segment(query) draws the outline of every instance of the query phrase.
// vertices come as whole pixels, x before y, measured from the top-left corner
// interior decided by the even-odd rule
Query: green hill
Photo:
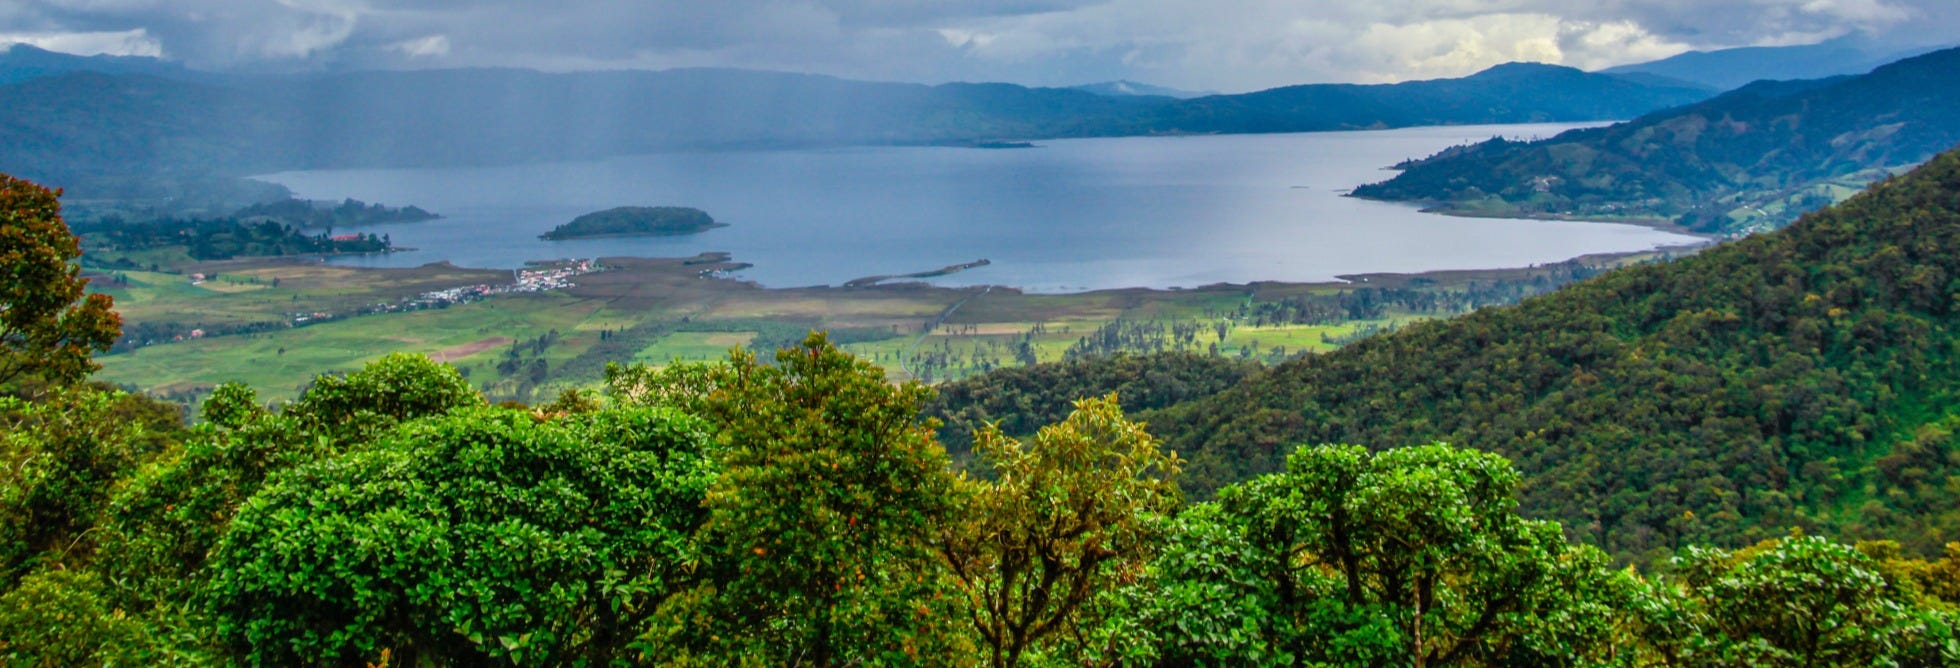
[[[1370,339],[1332,353],[1295,360],[1218,395],[1146,415],[1152,429],[1191,461],[1185,481],[1199,493],[1278,468],[1297,444],[1348,443],[1383,448],[1438,440],[1503,453],[1527,474],[1522,508],[1553,520],[1625,559],[1648,559],[1687,543],[1741,544],[1803,525],[1834,535],[1889,537],[1926,552],[1960,536],[1960,454],[1952,435],[1960,420],[1960,354],[1956,354],[1960,281],[1960,151],[1778,232],[1755,235],[1676,262],[1626,268],[1511,307],[1495,308]]]
[[[1356,188],[1355,196],[1436,203],[1456,212],[1549,215],[1666,217],[1707,232],[1749,231],[1780,226],[1802,213],[1841,198],[1886,172],[1914,165],[1960,141],[1960,49],[1949,49],[1893,63],[1862,76],[1795,82],[1759,82],[1699,104],[1659,112],[1611,127],[1572,131],[1547,140],[1525,143],[1498,140],[1454,149],[1408,165],[1405,172],[1386,182]]]

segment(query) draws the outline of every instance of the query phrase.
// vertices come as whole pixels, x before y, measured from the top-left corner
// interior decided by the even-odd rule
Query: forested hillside
[[[1960,536],[1959,464],[1952,437],[1960,373],[1956,326],[1960,324],[1960,152],[1954,152],[1782,231],[1755,235],[1676,262],[1622,269],[1519,304],[1412,327],[1331,353],[1292,361],[1220,395],[1147,415],[1151,428],[1191,461],[1186,485],[1200,496],[1224,484],[1276,470],[1296,444],[1351,443],[1378,449],[1434,440],[1506,454],[1524,470],[1523,511],[1561,521],[1574,535],[1624,558],[1647,559],[1691,542],[1739,544],[1799,526],[1834,534],[1895,537],[1924,552]]]
[[[937,396],[926,404],[925,416],[941,420],[940,441],[957,456],[970,450],[974,434],[991,423],[1008,435],[1025,436],[1066,417],[1077,399],[1115,394],[1126,412],[1156,409],[1211,396],[1253,375],[1262,366],[1249,360],[1179,351],[1140,355],[1120,353],[1003,369],[936,385]]]
[[[1883,170],[1914,165],[1960,141],[1960,49],[1948,49],[1893,63],[1865,75],[1812,81],[1760,82],[1695,105],[1658,112],[1615,126],[1573,131],[1539,142],[1493,141],[1450,150],[1408,165],[1405,172],[1386,182],[1356,188],[1355,196],[1440,203],[1448,210],[1475,213],[1679,218],[1685,226],[1710,233],[1777,227],[1883,174]]]

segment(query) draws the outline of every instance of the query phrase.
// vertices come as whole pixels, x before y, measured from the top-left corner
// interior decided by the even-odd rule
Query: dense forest
[[[385,252],[393,246],[390,240],[372,233],[333,235],[323,232],[310,235],[299,228],[273,220],[249,222],[235,218],[193,220],[164,219],[139,223],[109,220],[80,230],[92,250],[132,252],[181,245],[190,257],[197,260],[220,260],[243,256],[269,256]],[[123,257],[120,262],[110,261],[110,266],[133,268],[138,264]]]
[[[1253,375],[1262,366],[1250,361],[1179,351],[1142,355],[1122,353],[1073,359],[1062,362],[1001,369],[938,385],[936,398],[926,404],[924,414],[943,423],[938,435],[943,445],[957,456],[970,450],[974,434],[990,425],[1011,436],[1031,436],[1042,426],[1064,419],[1078,398],[1115,394],[1126,413],[1162,408],[1216,394]]]
[[[117,338],[111,298],[87,293],[53,192],[0,176],[0,239],[19,251],[0,256],[14,279],[0,288],[0,660],[9,665],[815,665],[1700,666],[1951,665],[1960,660],[1960,543],[1931,560],[1894,541],[1841,542],[1806,533],[1779,534],[1740,549],[1687,545],[1646,572],[1616,568],[1606,551],[1568,538],[1569,526],[1519,514],[1518,497],[1545,483],[1496,454],[1413,439],[1378,452],[1350,444],[1297,448],[1276,468],[1192,504],[1180,490],[1193,466],[1126,413],[1118,396],[1084,398],[1029,435],[981,424],[969,439],[983,476],[957,475],[924,410],[936,393],[920,383],[897,384],[816,332],[763,358],[739,349],[720,362],[607,368],[601,391],[569,390],[545,405],[489,404],[456,369],[417,355],[389,355],[352,374],[320,376],[297,401],[270,407],[241,385],[220,386],[189,426],[173,406],[88,382],[92,356]],[[1903,282],[1946,259],[1895,253],[1884,267],[1856,261],[1848,236],[1869,234],[1880,245],[1912,232],[1933,241],[1960,238],[1960,156],[1950,156],[1832,216],[1811,220],[1842,253],[1808,269],[1860,285]],[[1210,393],[1237,370],[1215,359],[1160,357],[1109,372],[1044,368],[1002,384],[1051,391],[1134,382],[1134,375],[1183,368],[1190,389],[1145,399],[1147,405]],[[1849,338],[1913,360],[1917,349],[1863,332],[1873,311],[1852,306]],[[1664,278],[1649,268],[1611,273],[1568,292],[1609,290]],[[1197,402],[1212,407],[1290,373],[1282,369]],[[1924,430],[1907,457],[1937,458],[1949,433]],[[1883,205],[1932,202],[1946,208],[1863,219]],[[1948,308],[1944,282],[1920,308]],[[1531,314],[1557,296],[1498,312]],[[1828,334],[1818,343],[1861,362]],[[1379,340],[1420,339],[1432,326]],[[1740,312],[1751,294],[1724,293]],[[1788,233],[1743,249],[1790,243]]]
[[[1869,74],[1808,81],[1758,82],[1698,104],[1656,112],[1623,124],[1568,132],[1542,141],[1514,142],[1499,138],[1403,165],[1407,170],[1387,182],[1355,188],[1355,196],[1440,203],[1455,210],[1556,215],[1665,217],[1704,232],[1727,232],[1776,226],[1833,200],[1827,187],[1833,179],[1869,180],[1889,169],[1914,165],[1960,142],[1960,49],[1947,49],[1880,67]]]
[[[414,205],[394,207],[347,198],[336,204],[291,198],[252,204],[237,211],[233,217],[254,222],[273,221],[300,228],[322,228],[330,230],[336,226],[351,226],[419,222],[436,219],[441,217]]]
[[[82,236],[84,245],[106,266],[135,269],[140,263],[130,259],[132,254],[178,245],[192,259],[201,261],[230,259],[236,257],[387,252],[393,246],[389,238],[371,233],[334,233],[334,227],[425,221],[440,217],[416,206],[394,207],[348,199],[336,204],[289,198],[283,198],[248,205],[220,218],[186,218],[164,217],[136,221],[110,216],[69,225],[73,232]]]

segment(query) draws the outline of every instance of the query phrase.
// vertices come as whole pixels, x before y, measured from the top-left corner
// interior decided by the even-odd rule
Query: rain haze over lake
[[[530,260],[616,256],[675,257],[720,250],[755,266],[736,275],[772,287],[837,284],[857,277],[925,271],[984,258],[992,265],[930,280],[939,285],[996,284],[1048,292],[1127,287],[1190,287],[1221,282],[1330,280],[1341,274],[1514,267],[1565,260],[1582,254],[1644,250],[1698,239],[1643,226],[1599,223],[1462,218],[1423,213],[1410,206],[1342,197],[1353,186],[1389,177],[1384,166],[1490,136],[1547,137],[1574,125],[1444,126],[1367,132],[1052,140],[1027,149],[884,147],[654,154],[601,160],[482,168],[342,170],[279,173],[261,178],[286,185],[305,198],[416,205],[447,216],[441,220],[360,228],[417,250],[334,261],[361,266],[413,266],[442,260],[473,267],[517,267]],[[698,206],[729,226],[689,236],[542,241],[536,236],[585,212],[626,205]]]

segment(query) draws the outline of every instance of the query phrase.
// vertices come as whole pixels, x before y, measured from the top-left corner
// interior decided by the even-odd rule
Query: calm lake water
[[[1643,250],[1697,239],[1632,225],[1458,218],[1421,213],[1409,206],[1341,197],[1351,187],[1393,175],[1382,167],[1460,143],[1502,136],[1551,136],[1571,125],[1509,125],[1304,134],[1061,140],[1039,142],[1040,148],[999,150],[910,147],[658,154],[593,161],[483,168],[308,171],[265,175],[305,198],[413,204],[447,216],[434,222],[366,227],[416,251],[335,261],[363,266],[414,266],[443,259],[463,266],[513,268],[531,260],[619,255],[670,257],[722,250],[755,265],[738,276],[774,287],[838,283],[862,276],[918,272],[986,257],[992,265],[932,280],[941,285],[997,284],[1048,292],[1141,286],[1160,288],[1258,280],[1320,281],[1351,273],[1514,267],[1564,260],[1587,253]],[[681,205],[701,208],[729,226],[686,237],[541,241],[536,236],[585,212],[625,205]]]

